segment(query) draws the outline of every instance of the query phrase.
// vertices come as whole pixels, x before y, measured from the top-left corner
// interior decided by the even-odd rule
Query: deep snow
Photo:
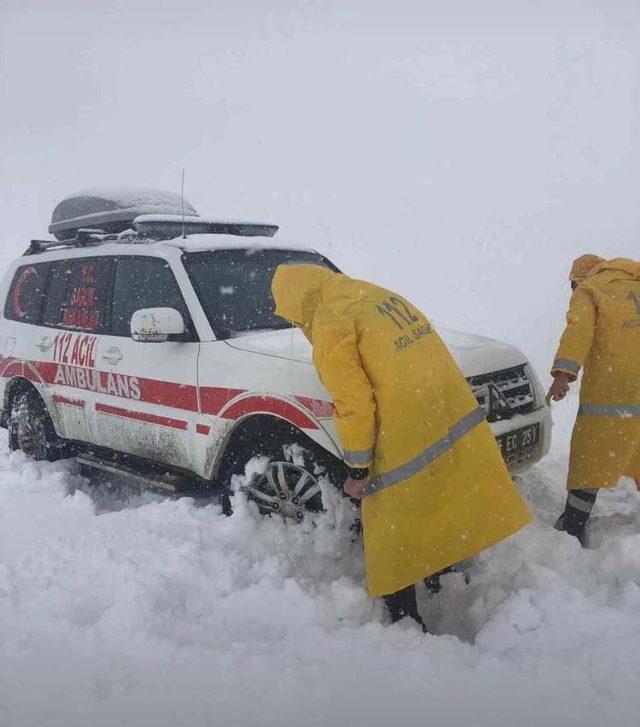
[[[227,519],[214,507],[141,495],[125,502],[103,484],[90,489],[70,463],[38,464],[18,453],[9,455],[3,437],[0,456],[0,721],[2,727],[136,725],[399,725],[550,726],[635,725],[640,704],[636,678],[640,645],[640,519],[635,488],[629,482],[600,498],[592,525],[593,550],[582,551],[576,542],[550,527],[562,503],[567,439],[574,403],[557,408],[556,442],[551,456],[519,480],[537,516],[532,526],[470,564],[471,585],[465,586],[461,575],[446,576],[442,593],[430,598],[421,592],[421,607],[436,636],[423,637],[412,625],[385,626],[381,604],[368,599],[363,588],[360,544],[348,536],[349,511],[337,499],[317,524],[286,525],[277,519],[261,519],[237,496],[235,515]]]

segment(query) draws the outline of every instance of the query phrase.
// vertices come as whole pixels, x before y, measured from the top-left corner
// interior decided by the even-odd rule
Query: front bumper
[[[540,435],[537,445],[529,452],[525,458],[509,466],[511,473],[517,474],[525,471],[537,463],[548,453],[551,443],[551,431],[553,426],[549,407],[543,406],[527,414],[514,416],[510,419],[489,423],[496,437],[536,424],[540,425]]]

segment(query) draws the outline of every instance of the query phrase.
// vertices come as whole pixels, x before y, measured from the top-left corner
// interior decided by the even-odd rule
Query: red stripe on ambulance
[[[312,418],[288,401],[267,395],[252,395],[232,401],[246,393],[244,389],[219,387],[201,387],[199,391],[200,397],[200,407],[198,407],[198,390],[196,386],[96,370],[70,364],[38,361],[20,361],[0,358],[0,363],[7,364],[1,376],[5,378],[23,376],[34,382],[65,387],[78,391],[90,391],[119,398],[123,400],[136,401],[222,417],[226,419],[235,419],[252,413],[266,413],[281,417],[302,428],[311,429],[319,428]],[[332,416],[334,408],[332,403],[299,395],[295,400],[313,415],[319,418],[328,418]],[[126,413],[120,415],[151,422],[155,416],[155,423],[180,422],[179,426],[174,428],[187,429],[187,423],[170,418],[134,412],[116,407],[110,407]],[[73,406],[70,401],[81,401],[56,395],[52,398],[58,403]],[[97,404],[96,410],[103,410],[108,405]],[[205,434],[204,425],[198,425],[204,430],[197,433]]]
[[[135,411],[113,406],[96,403],[95,410],[100,413],[151,423],[175,429],[188,430],[188,424],[186,421],[150,414],[145,412]]]
[[[233,399],[245,393],[244,389],[213,387],[200,387],[200,400],[201,412],[204,414],[212,414],[217,415],[223,407],[227,405]]]
[[[223,418],[230,419],[236,419],[248,414],[257,413],[267,413],[282,417],[300,428],[313,429],[318,429],[317,424],[301,411],[287,401],[267,396],[249,396],[238,401],[232,404],[220,414]]]
[[[333,403],[301,396],[296,396],[295,398],[302,406],[310,411],[319,418],[332,418],[334,411],[334,407]]]
[[[68,398],[64,396],[55,394],[52,396],[52,400],[56,403],[71,406],[78,408],[85,408],[86,402],[82,400]]]
[[[196,386],[137,377],[124,374],[100,371],[70,365],[47,362],[32,362],[32,365],[44,383],[67,387],[78,390],[88,390],[125,399],[166,406],[196,412],[198,407]],[[34,381],[36,377],[33,372],[26,371],[24,375]]]
[[[23,366],[21,362],[17,361],[12,361],[8,360],[10,361],[5,368],[2,373],[2,378],[11,378],[17,376],[23,376]]]

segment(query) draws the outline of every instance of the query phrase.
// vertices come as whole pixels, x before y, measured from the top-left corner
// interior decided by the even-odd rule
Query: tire
[[[28,390],[16,395],[12,404],[8,423],[9,443],[11,451],[21,450],[27,455],[38,461],[55,461],[63,457],[63,446],[61,440],[56,434],[45,405],[40,396],[33,390]]]
[[[237,442],[229,454],[222,473],[222,481],[225,491],[231,492],[233,475],[244,475],[247,463],[256,456],[267,459],[264,472],[255,475],[242,488],[248,499],[256,503],[262,515],[278,514],[285,518],[300,522],[307,513],[318,513],[324,510],[321,491],[318,479],[325,474],[337,488],[343,481],[340,464],[333,462],[329,456],[313,450],[299,436],[278,438],[266,436],[257,440]]]

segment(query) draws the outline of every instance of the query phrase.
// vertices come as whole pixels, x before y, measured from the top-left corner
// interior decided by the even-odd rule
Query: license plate
[[[529,426],[506,433],[497,437],[496,439],[502,454],[507,464],[513,464],[527,459],[531,456],[539,441],[540,437],[540,424],[536,423]]]

